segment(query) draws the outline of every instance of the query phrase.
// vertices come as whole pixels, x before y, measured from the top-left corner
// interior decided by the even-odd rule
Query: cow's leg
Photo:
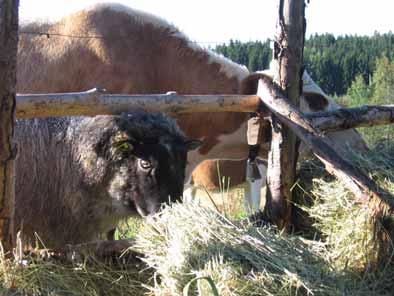
[[[244,193],[245,202],[245,206],[248,213],[252,214],[256,212],[260,209],[261,195],[261,188],[266,185],[266,174],[267,168],[265,163],[263,162],[258,161],[258,167],[261,177],[261,179],[253,180],[255,181],[248,180],[246,181],[246,185]]]
[[[197,191],[197,188],[190,183],[186,183],[184,187],[185,188],[183,194],[183,202],[191,202],[195,199]]]

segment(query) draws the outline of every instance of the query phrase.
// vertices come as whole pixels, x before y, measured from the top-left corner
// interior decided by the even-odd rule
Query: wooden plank
[[[323,131],[335,131],[359,127],[369,127],[379,125],[385,125],[394,123],[394,105],[384,105],[380,106],[362,106],[354,108],[342,108],[326,112],[308,113],[304,116],[312,122],[313,126]]]
[[[137,95],[107,94],[98,89],[94,89],[84,92],[49,94],[17,94],[16,118],[52,117],[61,116],[92,116],[102,114],[117,114],[135,109],[141,109],[152,112],[163,112],[171,114],[175,114],[197,112],[256,112],[259,108],[261,102],[258,96],[254,95],[178,95],[172,92],[166,94],[148,95]]]

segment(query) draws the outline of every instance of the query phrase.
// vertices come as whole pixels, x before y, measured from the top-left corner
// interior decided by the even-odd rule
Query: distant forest
[[[331,34],[317,35],[312,36],[305,42],[304,57],[304,61],[306,68],[313,78],[323,89],[327,93],[333,95],[341,95],[345,94],[357,76],[362,76],[366,84],[368,85],[376,68],[376,61],[380,58],[385,57],[391,62],[394,57],[394,34],[390,32],[386,34],[376,34],[370,37],[364,36],[344,36],[336,37]],[[225,56],[238,63],[246,65],[252,71],[268,69],[271,56],[270,40],[263,42],[249,42],[243,43],[239,41],[230,41],[230,43],[216,46],[213,50]]]

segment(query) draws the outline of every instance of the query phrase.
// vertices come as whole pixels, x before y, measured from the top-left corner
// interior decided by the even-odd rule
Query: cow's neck
[[[181,94],[231,94],[240,93],[240,89],[241,81],[249,74],[248,70],[244,67],[234,63],[209,51],[202,49],[191,43],[186,38],[168,38],[168,44],[164,45],[175,48],[172,50],[167,50],[169,56],[164,60],[167,64],[164,68],[163,79],[167,79],[166,84],[168,90],[174,90]],[[244,113],[214,112],[210,113],[197,113],[177,116],[178,123],[182,129],[189,137],[199,139],[204,142],[200,149],[191,153],[188,160],[192,158],[197,162],[204,159],[214,159],[219,158],[238,159],[247,157],[246,130],[246,120],[248,115]]]

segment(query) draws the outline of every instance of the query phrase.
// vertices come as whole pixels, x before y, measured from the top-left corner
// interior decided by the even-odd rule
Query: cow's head
[[[328,97],[316,83],[312,79],[305,70],[302,78],[303,82],[303,92],[300,98],[300,110],[305,113],[311,112],[326,111],[337,109],[341,107],[331,98]],[[366,144],[359,133],[354,129],[349,129],[347,130],[327,133],[327,136],[333,140],[335,144],[335,148],[339,150],[345,151],[347,147],[358,150],[366,150],[367,148]],[[243,80],[241,84],[241,94],[248,94],[252,95],[257,93],[258,82],[260,78],[267,77],[272,79],[272,70],[265,70],[265,71],[253,73]],[[263,107],[262,113],[269,114],[268,109]]]

